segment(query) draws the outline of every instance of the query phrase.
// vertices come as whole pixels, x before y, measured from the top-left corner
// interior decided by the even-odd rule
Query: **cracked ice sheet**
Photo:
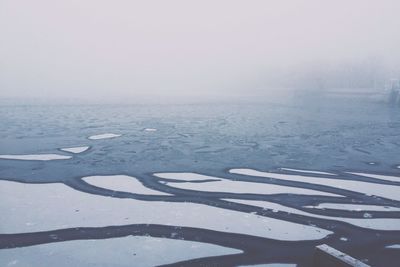
[[[60,150],[67,152],[73,153],[76,154],[82,153],[86,151],[91,147],[87,146],[80,146],[82,147],[77,147],[61,148]]]
[[[0,184],[0,194],[1,198],[0,205],[0,233],[15,233],[32,232],[77,227],[101,227],[113,225],[142,224],[158,224],[176,226],[182,226],[207,229],[219,231],[244,234],[282,240],[311,240],[322,239],[333,232],[311,226],[294,223],[272,218],[193,203],[188,202],[182,203],[155,201],[144,201],[132,199],[123,199],[94,195],[77,191],[63,184],[26,184],[2,180]]]
[[[25,155],[0,155],[0,159],[1,159],[23,160],[42,161],[59,160],[70,159],[73,157],[69,156],[62,155],[56,154],[29,154]]]
[[[357,211],[400,211],[400,208],[388,206],[369,205],[357,204],[336,203],[322,203],[316,206],[303,206],[307,208],[326,209],[336,209],[340,210]]]
[[[107,139],[112,138],[120,137],[121,135],[119,134],[107,133],[105,134],[94,135],[89,137],[88,138],[88,139],[93,140]]]
[[[155,266],[173,263],[181,261],[204,257],[241,253],[241,250],[233,249],[211,244],[196,242],[179,240],[160,238],[137,236],[130,236],[126,237],[106,239],[102,240],[79,240],[39,245],[28,247],[0,250],[0,266],[7,266],[21,267],[34,266],[55,266],[62,267],[79,266],[83,267],[96,266],[113,266],[116,264],[121,267],[126,266]]]
[[[236,203],[254,206],[260,207],[266,209],[276,210],[290,213],[295,214],[318,218],[338,221],[342,221],[359,227],[377,230],[400,230],[400,219],[384,218],[365,218],[361,219],[357,218],[348,218],[338,217],[319,215],[307,212],[302,211],[297,209],[285,206],[275,203],[266,201],[250,200],[227,199],[223,199],[229,201]]]
[[[181,189],[192,190],[207,192],[239,193],[242,194],[292,194],[313,195],[332,196],[341,197],[340,195],[309,189],[272,184],[258,183],[243,181],[236,181],[228,180],[218,177],[209,176],[193,173],[156,173],[155,176],[162,178],[181,180],[188,181],[218,179],[218,181],[199,183],[181,183],[167,182],[166,184],[172,187]]]
[[[86,183],[102,188],[115,191],[128,192],[136,194],[153,195],[172,195],[167,193],[159,191],[149,188],[145,186],[134,177],[129,176],[125,175],[113,175],[111,176],[90,176],[82,178]]]
[[[396,186],[373,183],[360,181],[338,179],[328,178],[320,178],[298,175],[290,175],[278,173],[266,172],[259,171],[251,169],[232,169],[228,171],[234,174],[238,174],[251,176],[280,179],[282,180],[302,182],[321,185],[334,187],[340,189],[348,190],[369,195],[373,195],[381,197],[395,200],[400,201],[400,187]]]

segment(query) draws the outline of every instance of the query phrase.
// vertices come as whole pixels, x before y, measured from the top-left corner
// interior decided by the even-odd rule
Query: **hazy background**
[[[400,0],[354,0],[226,1],[111,1],[88,0],[84,1],[71,0],[67,1],[45,0],[30,1],[0,0],[0,98],[37,98],[45,100],[64,99],[88,99],[98,101],[115,101],[134,102],[152,99],[163,101],[181,99],[217,99],[265,97],[290,89],[372,88],[379,90],[390,77],[400,77]]]

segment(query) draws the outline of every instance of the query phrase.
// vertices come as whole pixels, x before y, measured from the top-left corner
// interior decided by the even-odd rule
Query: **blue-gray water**
[[[35,182],[44,181],[63,181],[75,176],[126,172],[134,174],[162,171],[188,171],[209,172],[218,171],[231,167],[248,167],[267,170],[276,167],[287,167],[324,170],[357,170],[387,172],[397,172],[395,166],[400,165],[400,155],[397,151],[400,147],[400,109],[386,106],[382,103],[368,103],[349,100],[327,100],[322,103],[264,104],[225,104],[173,105],[145,105],[115,106],[111,105],[73,106],[0,106],[0,144],[1,154],[59,153],[58,148],[81,145],[88,145],[92,147],[89,153],[75,156],[73,160],[44,163],[37,163],[9,161],[0,161],[0,176],[18,180],[23,179]],[[87,140],[88,136],[107,132],[122,134],[122,137],[111,140]],[[156,128],[157,132],[146,132],[144,128]],[[369,162],[378,163],[370,166]]]

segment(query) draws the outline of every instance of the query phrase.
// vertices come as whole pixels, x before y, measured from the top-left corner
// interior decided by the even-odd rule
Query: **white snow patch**
[[[63,148],[59,149],[66,152],[68,152],[76,154],[82,153],[86,151],[91,147],[88,146],[80,146],[82,147],[77,147]]]
[[[88,139],[95,140],[106,139],[119,137],[121,136],[120,134],[106,133],[107,134],[102,134],[90,136]]]
[[[150,132],[154,132],[158,130],[154,128],[145,128],[144,131]]]
[[[349,210],[350,211],[400,211],[400,208],[399,208],[388,206],[369,205],[357,204],[337,203],[322,203],[316,206],[303,206],[307,208],[326,209]]]
[[[172,187],[189,190],[212,192],[235,193],[246,194],[295,194],[312,195],[335,196],[340,196],[335,194],[327,193],[319,191],[308,189],[271,184],[249,182],[245,181],[239,181],[227,180],[219,177],[209,176],[193,173],[156,173],[155,176],[162,178],[191,181],[199,180],[220,179],[217,181],[213,181],[201,183],[183,183],[167,182],[166,184]]]
[[[396,249],[400,249],[400,244],[393,244],[395,245],[390,245],[385,247],[385,248]]]
[[[356,175],[361,176],[372,178],[383,180],[398,182],[400,182],[400,177],[394,176],[383,175],[373,174],[362,173],[352,172],[348,172],[348,173]]]
[[[281,173],[264,172],[251,169],[233,169],[229,170],[230,173],[247,175],[252,176],[278,179],[292,181],[302,182],[321,185],[334,187],[337,188],[362,193],[368,195],[373,195],[400,201],[400,195],[399,193],[400,187],[396,186],[373,183],[361,181],[347,180],[341,179],[313,177],[297,175],[279,174]]]
[[[250,200],[226,199],[224,199],[232,202],[260,207],[264,209],[274,209],[285,212],[301,215],[312,217],[338,221],[342,221],[359,227],[377,230],[400,230],[400,219],[384,218],[361,218],[363,219],[355,218],[349,218],[329,216],[319,215],[303,211],[275,203],[266,201]]]
[[[44,161],[57,160],[71,159],[73,157],[69,156],[62,155],[56,154],[28,154],[26,155],[0,155],[0,159],[4,159],[23,160]]]
[[[114,175],[110,176],[92,176],[84,177],[81,179],[88,183],[97,187],[103,188],[115,191],[128,192],[136,194],[155,195],[172,195],[167,193],[155,190],[147,187],[142,184],[137,178],[125,175]]]
[[[176,262],[198,258],[240,253],[241,250],[234,249],[211,244],[189,241],[160,238],[141,236],[130,236],[126,237],[96,240],[79,240],[38,245],[28,247],[0,250],[0,266],[6,266],[10,262],[14,266],[20,267],[24,266],[56,266],[60,267],[79,266],[85,267],[94,266],[113,266],[117,263],[120,266],[139,266],[148,267],[174,263]],[[16,257],[18,261],[14,260]]]
[[[25,184],[16,182],[1,180],[0,185],[1,200],[0,205],[0,233],[18,233],[44,231],[63,228],[82,227],[101,227],[113,225],[142,224],[157,224],[200,228],[218,231],[251,235],[280,240],[313,240],[322,239],[333,232],[315,227],[247,213],[187,202],[181,203],[176,202],[148,201],[107,197],[85,193],[73,189],[63,184]],[[24,223],[29,222],[35,223],[29,226]]]
[[[306,170],[297,169],[287,168],[280,168],[281,170],[285,170],[289,171],[305,173],[315,174],[328,175],[336,175],[336,174],[325,172],[318,171]]]

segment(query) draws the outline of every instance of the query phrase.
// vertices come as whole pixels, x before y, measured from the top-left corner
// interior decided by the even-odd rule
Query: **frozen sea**
[[[379,101],[351,98],[326,98],[300,99],[289,101],[257,103],[226,103],[122,105],[19,105],[3,104],[0,108],[0,266],[193,266],[206,265],[221,266],[310,266],[315,245],[326,243],[373,266],[397,266],[400,259],[400,109]]]

